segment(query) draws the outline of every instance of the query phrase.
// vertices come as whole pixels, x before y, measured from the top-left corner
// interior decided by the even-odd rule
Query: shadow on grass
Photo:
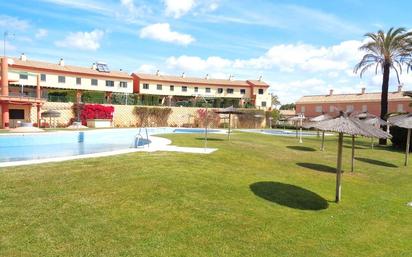
[[[317,171],[331,173],[336,173],[336,168],[334,167],[329,166],[321,164],[309,163],[296,163],[296,165],[309,169],[311,169]]]
[[[310,147],[300,146],[288,146],[286,147],[293,150],[306,151],[316,151],[316,149]]]
[[[317,194],[313,192],[303,188],[294,185],[281,183],[279,182],[263,181],[261,182],[257,182],[250,185],[250,189],[255,195],[260,197],[264,199],[278,204],[284,206],[296,209],[303,210],[320,210],[328,208],[329,204],[324,198]]]
[[[216,138],[207,138],[207,141],[224,141],[224,139]],[[194,139],[199,140],[205,141],[204,140],[206,139],[203,137],[199,137]]]
[[[367,148],[368,147],[364,147],[356,146],[355,144],[355,149],[371,149],[371,147]],[[352,149],[352,146],[350,145],[343,145],[344,148],[347,148]]]
[[[397,168],[398,166],[391,163],[386,162],[372,159],[359,157],[355,157],[356,160],[367,163],[379,166],[394,168]]]

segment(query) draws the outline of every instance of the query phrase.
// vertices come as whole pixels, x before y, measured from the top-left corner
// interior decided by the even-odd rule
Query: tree
[[[280,105],[280,102],[277,95],[273,94],[271,94],[271,106],[275,106]]]
[[[362,45],[359,49],[366,52],[366,53],[358,64],[354,67],[354,72],[359,73],[361,77],[369,68],[374,67],[376,75],[379,68],[382,73],[381,111],[380,116],[381,119],[386,120],[386,116],[388,111],[388,94],[390,71],[394,69],[399,85],[400,83],[399,75],[402,73],[402,66],[404,65],[410,70],[412,63],[412,32],[408,32],[403,28],[390,28],[386,34],[380,29],[377,33],[368,33],[364,35],[370,40]],[[386,139],[380,139],[379,144],[386,144]]]
[[[294,103],[291,103],[287,104],[281,105],[279,109],[282,110],[293,110],[297,107],[296,106]]]

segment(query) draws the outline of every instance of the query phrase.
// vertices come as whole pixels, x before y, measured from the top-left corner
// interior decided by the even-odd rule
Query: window
[[[65,83],[65,76],[58,76],[58,83]]]
[[[218,88],[218,90],[217,90],[219,94],[223,93],[223,88]]]
[[[353,112],[354,108],[354,106],[352,105],[347,105],[346,108],[346,112]]]
[[[76,79],[76,83],[77,85],[81,85],[81,78],[77,77]]]
[[[127,82],[123,81],[120,82],[120,87],[123,88],[127,88]]]
[[[397,112],[404,112],[403,108],[403,104],[398,104],[397,107]]]
[[[199,88],[198,87],[194,87],[194,92],[198,92]]]
[[[182,92],[187,92],[187,86],[182,86]]]
[[[246,90],[244,89],[240,89],[240,93],[242,94],[246,94]]]
[[[157,90],[162,90],[162,84],[157,84],[157,88],[156,86]]]
[[[262,101],[261,104],[262,107],[266,107],[266,101]]]
[[[143,85],[143,89],[149,89],[149,84],[145,83]]]
[[[206,88],[205,91],[206,93],[210,93],[211,92],[211,88]]]
[[[46,81],[46,74],[40,74],[40,80],[42,81]]]
[[[228,94],[233,94],[234,93],[234,89],[230,88],[226,88],[228,89],[226,90]]]
[[[366,103],[365,105],[362,105],[362,112],[367,112],[368,110]]]
[[[335,112],[335,107],[331,105],[330,107],[329,105],[329,112],[332,112],[330,113]]]
[[[301,106],[301,113],[305,113],[305,106]]]
[[[170,85],[170,91],[174,91],[174,85]]]
[[[9,112],[9,118],[12,119],[21,119],[21,120],[25,119],[25,116],[24,109],[10,109]]]
[[[322,113],[322,106],[316,106],[315,109],[316,112],[318,113]]]
[[[262,89],[258,89],[258,94],[262,95],[264,92],[264,90]]]
[[[19,78],[23,80],[27,80],[28,78],[28,74],[19,74]]]
[[[106,87],[114,87],[114,81],[108,80],[106,80]]]
[[[93,86],[97,86],[98,84],[98,80],[96,79],[91,79],[91,85]]]

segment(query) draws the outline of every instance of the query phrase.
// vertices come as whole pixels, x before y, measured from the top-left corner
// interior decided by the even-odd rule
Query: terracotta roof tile
[[[56,63],[51,63],[47,62],[30,60],[28,59],[24,61],[17,58],[10,58],[15,62],[11,67],[15,66],[19,66],[26,67],[29,69],[43,69],[50,70],[58,72],[73,73],[80,73],[95,76],[114,77],[116,78],[131,79],[131,77],[128,73],[119,71],[100,72],[91,68],[70,65],[66,65],[62,66]]]

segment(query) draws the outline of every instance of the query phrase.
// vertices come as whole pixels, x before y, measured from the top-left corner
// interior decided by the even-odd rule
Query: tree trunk
[[[385,63],[383,69],[382,89],[381,96],[381,111],[380,118],[386,121],[386,116],[388,112],[388,89],[389,85],[390,69],[390,63]],[[379,144],[381,145],[385,145],[387,144],[387,140],[385,139],[379,139]]]

